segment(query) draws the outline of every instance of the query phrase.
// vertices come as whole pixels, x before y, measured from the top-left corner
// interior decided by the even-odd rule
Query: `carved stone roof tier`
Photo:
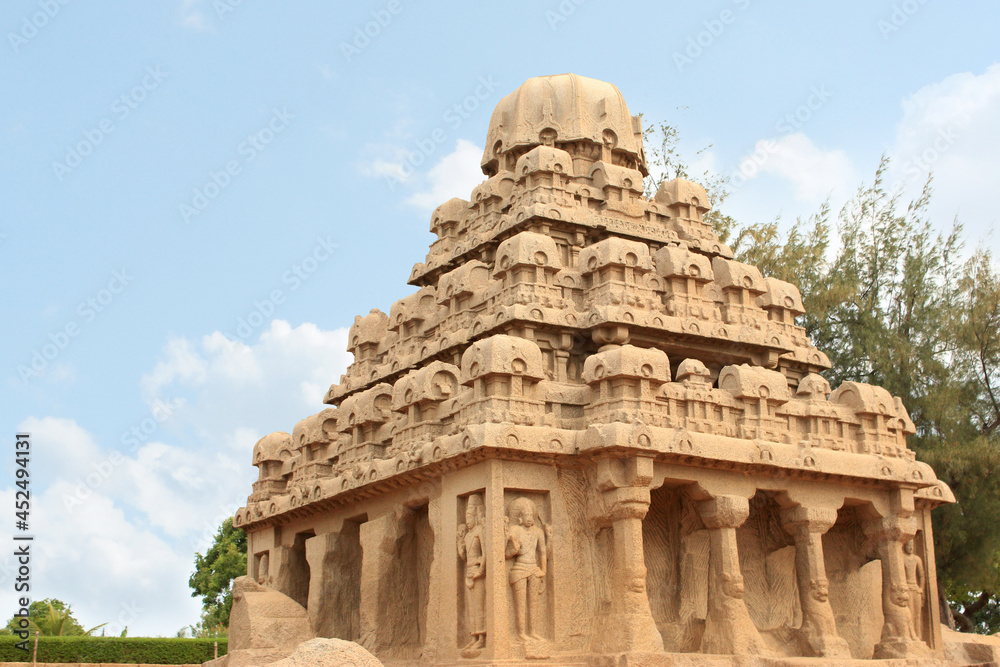
[[[505,159],[523,154],[535,146],[563,146],[572,142],[588,142],[600,150],[605,149],[617,160],[647,174],[642,145],[642,134],[639,118],[631,115],[620,91],[613,84],[573,74],[560,74],[532,78],[501,100],[491,118],[482,165],[484,173],[489,176],[499,171]]]
[[[260,439],[255,445],[253,449],[252,461],[253,465],[258,466],[265,462],[279,462],[291,456],[291,435],[285,432],[275,432],[267,435]]]

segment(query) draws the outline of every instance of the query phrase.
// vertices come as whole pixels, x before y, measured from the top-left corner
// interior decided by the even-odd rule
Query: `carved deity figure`
[[[904,565],[909,594],[909,606],[915,638],[922,638],[922,618],[925,584],[925,577],[922,559],[914,553],[913,541],[909,540],[903,545],[904,555]]]
[[[535,522],[538,515],[537,507],[530,499],[521,497],[512,502],[505,525],[507,540],[505,555],[507,559],[515,559],[510,571],[509,580],[514,592],[515,620],[518,636],[523,641],[542,640],[539,630],[541,621],[539,607],[547,565],[547,547],[546,532]]]
[[[485,585],[486,559],[484,555],[482,533],[485,514],[483,496],[479,494],[473,494],[468,498],[466,512],[466,523],[459,526],[457,547],[459,556],[465,563],[465,595],[468,624],[472,640],[462,651],[478,651],[484,647],[486,636],[485,607]]]

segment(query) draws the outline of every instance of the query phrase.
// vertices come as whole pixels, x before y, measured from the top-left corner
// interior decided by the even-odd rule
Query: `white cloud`
[[[329,384],[337,381],[352,359],[347,350],[347,328],[324,331],[309,322],[294,328],[282,320],[274,320],[255,343],[250,345],[232,339],[217,331],[198,342],[182,339],[171,340],[165,349],[164,358],[142,381],[145,398],[151,405],[158,401],[172,404],[180,400],[186,404],[169,422],[173,428],[191,428],[200,440],[220,444],[231,441],[231,435],[241,428],[263,435],[274,430],[290,430],[297,420],[323,409],[322,397]],[[304,395],[303,386],[318,389],[314,394]],[[253,442],[243,445],[248,456]]]
[[[472,189],[484,180],[480,164],[483,149],[464,139],[457,139],[451,152],[441,155],[448,145],[447,134],[440,128],[424,137],[415,137],[411,129],[413,120],[402,116],[385,134],[386,142],[369,144],[365,148],[366,158],[357,163],[358,173],[368,177],[382,179],[393,193],[400,187],[405,194],[403,200],[405,204],[429,211],[453,197],[468,198]]]
[[[145,395],[156,395],[162,387],[177,382],[188,385],[204,382],[207,370],[204,360],[196,352],[192,343],[184,338],[170,338],[164,350],[165,360],[159,361],[151,373],[145,374],[140,381]]]
[[[29,433],[32,437],[33,446],[30,453],[30,465],[44,471],[48,479],[75,478],[90,471],[91,467],[104,458],[104,451],[87,431],[71,419],[51,417],[29,417],[18,424],[18,432]]]
[[[411,129],[415,120],[407,116],[400,116],[384,133],[384,142],[366,144],[363,150],[365,157],[356,164],[359,173],[367,177],[391,179],[395,183],[405,182],[414,174],[410,149],[415,138]]]
[[[367,162],[360,163],[359,170],[362,175],[371,177],[393,179],[399,182],[406,182],[414,173],[404,167],[406,154],[401,152],[396,161],[379,158],[375,158]]]
[[[116,478],[126,490],[121,495],[129,500],[130,506],[139,512],[150,525],[160,529],[169,537],[187,541],[192,551],[203,548],[206,541],[200,521],[206,513],[217,514],[221,512],[206,512],[211,509],[228,507],[238,499],[241,504],[248,492],[250,483],[256,478],[247,456],[240,456],[220,448],[196,451],[153,441],[139,449],[134,458],[127,459]],[[232,507],[228,512],[222,512],[222,517],[209,528],[211,532],[236,508]],[[241,442],[243,447],[251,446],[260,437],[254,433],[251,440]],[[251,435],[244,430],[240,435]]]
[[[901,116],[888,152],[892,160],[887,186],[903,189],[904,203],[917,197],[929,173],[933,172],[933,192],[928,217],[938,229],[947,230],[956,216],[965,227],[965,237],[971,245],[995,242],[990,236],[1000,221],[993,199],[996,187],[995,157],[1000,151],[1000,64],[994,64],[978,75],[967,72],[954,74],[919,89],[901,102]],[[773,220],[776,201],[782,202],[789,219],[816,211],[816,206],[830,193],[834,212],[839,210],[860,182],[845,151],[820,149],[802,132],[771,140],[761,140],[733,173],[737,185],[725,208],[741,220]],[[782,181],[793,186],[798,204],[784,199],[779,185]],[[754,180],[754,187],[739,187],[743,182]]]
[[[762,139],[756,142],[753,149],[742,156],[737,165],[724,173],[728,178],[729,197],[725,204],[725,212],[744,224],[779,221],[785,228],[799,217],[807,217],[815,213],[823,202],[830,198],[832,210],[837,211],[852,196],[859,181],[851,160],[844,150],[818,148],[808,136],[801,132],[797,132],[770,139]]]
[[[128,462],[126,480],[142,480],[130,489],[136,507],[146,515],[151,523],[173,536],[191,538],[192,517],[205,514],[205,508],[216,508],[223,518],[232,512],[234,499],[243,501],[256,474],[249,462],[253,444],[265,434],[277,430],[291,431],[297,421],[323,409],[322,397],[331,382],[337,382],[351,360],[347,347],[347,328],[324,331],[309,322],[294,328],[283,320],[273,320],[252,345],[234,340],[216,331],[195,342],[180,337],[167,343],[163,358],[141,382],[149,405],[179,405],[164,426],[180,444],[167,443],[167,433],[156,433],[158,441],[145,443]],[[220,521],[198,527],[200,539],[207,541]]]
[[[196,551],[205,551],[219,525],[245,501],[256,473],[250,462],[251,447],[259,437],[272,430],[291,430],[296,421],[320,410],[324,389],[343,373],[352,356],[346,351],[347,329],[327,331],[309,323],[294,327],[277,319],[251,345],[235,341],[216,331],[196,341],[178,337],[168,342],[158,363],[140,382],[152,414],[119,441],[102,442],[74,420],[51,416],[26,418],[17,427],[32,434],[32,498],[31,529],[36,535],[32,598],[56,597],[72,604],[77,618],[88,627],[108,620],[115,635],[127,624],[130,634],[169,634],[199,619],[200,605],[187,586]],[[13,588],[9,584],[14,564],[8,556],[0,556],[0,602],[6,610],[14,607]],[[0,489],[0,503],[12,507],[14,486]]]
[[[459,139],[453,151],[440,159],[428,172],[422,183],[422,189],[409,196],[404,203],[430,211],[453,197],[468,199],[472,190],[484,180],[480,164],[483,148],[465,140]]]
[[[58,480],[41,493],[34,493],[31,514],[31,531],[35,536],[31,549],[31,595],[34,601],[54,596],[72,605],[75,617],[87,628],[107,622],[106,633],[118,635],[126,625],[130,634],[167,634],[197,620],[200,610],[199,602],[191,597],[186,581],[193,567],[193,552],[184,544],[178,545],[162,538],[140,521],[128,519],[120,503],[101,493],[95,493],[77,507],[67,508],[63,498],[75,492],[72,483]],[[0,605],[7,610],[13,610],[15,598],[11,581],[17,564],[5,554],[0,565]],[[14,489],[0,490],[0,498],[5,506],[12,506]]]
[[[847,195],[856,187],[856,176],[849,157],[843,150],[825,150],[818,147],[804,133],[798,132],[782,136],[776,140],[760,140],[755,146],[754,155],[765,155],[760,165],[760,171],[787,180],[794,185],[796,199],[817,205],[831,195],[835,198]]]
[[[896,129],[895,143],[891,151],[894,160],[892,176],[910,198],[915,196],[931,170],[934,177],[934,194],[931,207],[931,219],[939,226],[948,226],[955,215],[965,223],[970,238],[977,242],[998,219],[993,200],[996,188],[996,156],[1000,150],[1000,65],[995,63],[978,76],[968,72],[955,74],[922,88],[902,101],[903,115]]]
[[[203,0],[183,0],[180,10],[181,17],[178,24],[183,27],[199,31],[213,31],[214,27],[207,15],[198,8]]]

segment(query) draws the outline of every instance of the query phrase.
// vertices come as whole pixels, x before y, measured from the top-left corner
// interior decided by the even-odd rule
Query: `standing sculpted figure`
[[[904,566],[909,592],[909,604],[914,634],[917,639],[922,638],[922,617],[925,583],[925,577],[922,559],[914,553],[913,541],[909,540],[903,545],[904,555]]]
[[[479,494],[474,494],[468,497],[466,512],[466,524],[459,525],[457,549],[460,557],[465,563],[465,595],[469,629],[473,640],[463,648],[463,652],[477,652],[484,647],[486,636],[485,613],[485,582],[486,560],[483,547],[482,534],[485,514],[483,496]]]
[[[516,627],[519,638],[526,643],[530,640],[543,641],[538,629],[541,621],[539,607],[547,565],[547,545],[546,532],[536,523],[537,507],[530,499],[522,497],[511,502],[509,517],[504,521],[507,535],[506,558],[515,560],[508,577],[514,593]]]

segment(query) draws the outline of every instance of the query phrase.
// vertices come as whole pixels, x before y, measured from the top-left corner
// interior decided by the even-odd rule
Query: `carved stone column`
[[[599,462],[599,487],[603,493],[613,531],[613,560],[611,588],[611,613],[599,618],[593,648],[596,652],[611,653],[631,651],[663,652],[663,642],[653,618],[647,594],[643,543],[642,522],[649,508],[650,500],[649,484],[652,480],[652,460],[638,457],[625,460],[603,460]]]
[[[709,605],[704,638],[702,644],[702,652],[718,654],[760,654],[766,652],[763,641],[749,614],[743,599],[744,583],[740,568],[736,537],[736,529],[749,517],[749,503],[747,498],[740,496],[718,496],[699,502],[695,506],[710,535]]]
[[[419,595],[415,564],[416,556],[411,547],[413,539],[413,516],[407,508],[399,507],[393,512],[370,520],[360,525],[359,534],[362,551],[362,564],[360,578],[360,644],[377,656],[411,657],[420,647]]]
[[[851,658],[847,641],[838,635],[833,611],[829,601],[829,583],[827,579],[822,542],[822,536],[836,523],[837,513],[835,509],[810,508],[799,505],[781,510],[782,525],[794,537],[796,552],[796,571],[803,619],[801,629],[804,642],[815,657],[834,657]]]
[[[554,354],[555,376],[556,381],[561,382],[565,382],[570,381],[569,362],[570,355],[573,345],[573,338],[570,334],[564,333],[559,336],[558,340],[553,342]]]
[[[317,637],[337,637],[350,636],[351,628],[339,627],[340,616],[339,611],[339,593],[337,565],[337,549],[339,545],[339,533],[329,533],[308,539],[305,543],[306,558],[310,571],[308,599],[308,610],[310,622]]]
[[[277,545],[272,549],[269,568],[271,579],[270,587],[286,595],[305,608],[307,606],[309,587],[309,571],[305,556],[303,542],[303,549],[281,545]]]
[[[359,622],[360,628],[360,636],[357,642],[371,652],[377,655],[391,644],[389,635],[396,629],[386,617],[385,590],[393,572],[393,547],[397,531],[396,518],[392,514],[369,520],[361,525],[359,531],[360,543],[362,547],[362,562],[360,578]]]
[[[483,544],[486,560],[485,592],[486,604],[486,640],[482,658],[488,660],[513,660],[522,658],[515,649],[511,631],[513,610],[509,604],[510,588],[505,555],[506,548],[503,465],[504,461],[494,460],[486,462],[488,473],[484,495],[485,517],[483,532]]]
[[[884,621],[880,643],[875,646],[874,659],[900,658],[925,656],[930,652],[928,646],[921,641],[914,631],[909,602],[910,595],[905,570],[903,544],[915,537],[916,527],[911,503],[910,507],[894,507],[894,512],[864,522],[864,532],[876,542],[878,552],[882,565],[882,598]]]

